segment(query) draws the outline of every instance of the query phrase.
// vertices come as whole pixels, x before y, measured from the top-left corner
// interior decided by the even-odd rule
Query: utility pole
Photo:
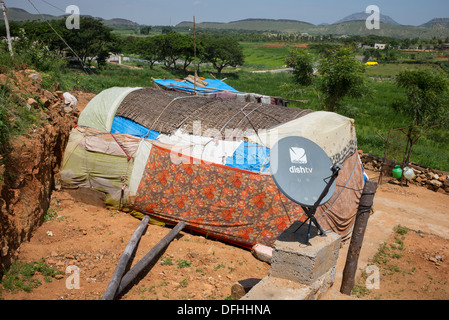
[[[13,52],[12,47],[10,34],[8,18],[7,19],[6,7],[4,1],[2,1],[4,0],[0,1],[1,4],[4,17],[6,30],[8,43],[8,47],[10,52],[10,55],[13,56]]]

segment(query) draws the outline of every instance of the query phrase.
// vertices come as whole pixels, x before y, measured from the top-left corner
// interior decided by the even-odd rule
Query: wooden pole
[[[121,281],[123,275],[130,259],[140,239],[148,224],[150,217],[146,215],[142,220],[133,235],[131,239],[128,243],[119,261],[104,295],[101,300],[110,300],[114,299],[116,293]]]
[[[193,16],[193,22],[194,46],[194,94],[196,94],[196,84],[198,76],[197,74],[196,65],[196,27],[195,16]]]
[[[1,4],[4,17],[5,23],[6,32],[7,36],[8,46],[10,53],[11,56],[13,56],[13,52],[12,48],[10,32],[8,19],[6,11],[6,7],[4,1],[1,1]]]
[[[349,247],[341,285],[340,292],[349,296],[355,283],[355,275],[357,270],[357,266],[360,253],[367,224],[373,203],[375,193],[377,189],[377,183],[373,181],[368,180],[365,184],[363,192],[361,196],[356,218],[353,229],[350,245]]]
[[[128,285],[153,261],[169,244],[179,233],[185,226],[187,224],[183,221],[181,221],[160,241],[130,270],[124,275],[120,283],[120,285],[117,291],[117,295],[121,294]]]

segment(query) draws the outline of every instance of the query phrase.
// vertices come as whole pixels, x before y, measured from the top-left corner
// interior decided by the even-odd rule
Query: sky
[[[167,1],[161,0],[4,0],[7,7],[15,7],[24,9],[31,13],[37,13],[29,1],[31,1],[41,13],[56,15],[64,14],[66,7],[70,5],[75,5],[79,7],[81,15],[89,15],[106,19],[117,18],[124,18],[145,25],[175,25],[183,21],[192,21],[194,16],[197,23],[204,22],[227,22],[250,18],[281,19],[299,20],[315,24],[328,23],[333,23],[353,13],[365,11],[369,5],[378,5],[380,13],[391,17],[398,23],[406,25],[420,25],[434,18],[449,18],[449,0],[372,0],[368,1],[360,0],[173,0]]]

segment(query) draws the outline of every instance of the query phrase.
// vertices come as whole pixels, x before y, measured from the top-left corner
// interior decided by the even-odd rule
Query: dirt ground
[[[370,218],[359,262],[360,271],[373,264],[373,259],[384,242],[390,250],[399,237],[403,242],[403,248],[396,253],[401,254],[380,268],[380,288],[366,291],[364,287],[365,277],[359,273],[355,293],[350,297],[340,294],[339,289],[349,242],[344,242],[339,257],[335,284],[323,299],[330,300],[353,299],[449,299],[449,284],[447,279],[449,250],[448,232],[449,228],[449,197],[417,186],[402,187],[384,182],[378,188],[375,199],[374,211]],[[63,273],[51,282],[41,280],[42,284],[29,293],[22,291],[12,293],[3,289],[2,298],[6,300],[96,300],[102,297],[123,251],[140,221],[125,213],[78,202],[65,191],[54,192],[49,212],[53,214],[53,218],[41,226],[30,241],[21,246],[19,260],[26,262],[43,260]],[[183,231],[168,247],[150,270],[119,297],[123,300],[223,300],[231,297],[231,287],[237,281],[252,278],[261,279],[269,274],[270,266],[256,258],[247,250]],[[136,263],[159,241],[172,229],[150,224],[138,245],[132,265]],[[75,266],[79,269],[80,288],[67,289],[74,283],[69,266]],[[409,232],[400,236],[393,231],[396,225],[406,226]]]
[[[349,241],[343,242],[338,259],[335,283],[323,299],[328,300],[364,299],[449,299],[449,287],[447,275],[449,270],[449,196],[412,185],[404,187],[388,183],[384,178],[384,183],[379,185],[374,201],[374,210],[369,220],[359,261],[358,281],[353,294],[349,297],[339,293]],[[76,200],[67,192],[63,190],[53,193],[49,213],[50,219],[39,228],[30,241],[21,245],[18,259],[23,262],[42,261],[62,272],[47,283],[42,276],[36,276],[42,284],[30,292],[20,291],[14,293],[0,287],[0,298],[6,300],[98,300],[103,296],[122,253],[140,221],[126,213],[86,204]],[[231,297],[231,287],[237,281],[253,278],[261,279],[269,275],[270,265],[255,258],[250,251],[183,230],[161,255],[157,262],[147,270],[143,276],[118,297],[122,300],[223,300]],[[132,262],[131,268],[172,229],[168,227],[150,224],[141,239]],[[365,290],[366,267],[374,264],[375,257],[379,258],[379,248],[388,248],[390,254],[380,268],[379,289]],[[93,95],[76,93],[79,99],[81,111]],[[406,234],[395,233],[394,228],[399,225],[409,228]],[[79,271],[79,288],[74,287],[75,269]],[[367,171],[370,178],[377,182],[377,173]]]

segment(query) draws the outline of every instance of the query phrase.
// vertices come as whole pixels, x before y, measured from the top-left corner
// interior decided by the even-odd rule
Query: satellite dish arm
[[[320,235],[324,236],[325,232],[321,226],[320,226],[315,217],[315,213],[322,200],[327,194],[331,186],[337,177],[342,167],[341,165],[335,165],[331,168],[332,174],[332,175],[330,179],[325,188],[318,199],[315,203],[313,207],[309,208],[303,206],[303,210],[304,210],[308,218],[303,224],[301,224],[295,232],[306,222],[310,219],[312,223],[314,223],[317,228],[319,231]],[[309,241],[310,237],[310,228],[311,226],[309,222],[309,228],[308,230],[306,244],[310,245]]]
[[[327,194],[331,186],[335,180],[338,176],[339,172],[342,168],[342,166],[340,165],[335,165],[331,168],[332,172],[332,175],[330,179],[325,188],[316,202],[315,201],[314,207],[317,208],[322,200]]]

